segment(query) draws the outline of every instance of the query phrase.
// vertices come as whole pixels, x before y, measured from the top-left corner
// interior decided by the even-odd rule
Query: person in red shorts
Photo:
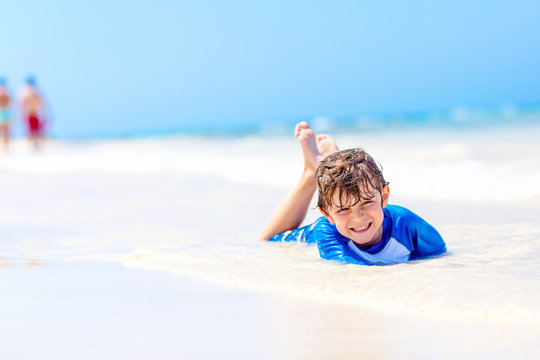
[[[44,139],[45,117],[45,108],[43,98],[42,96],[36,87],[36,81],[33,76],[29,76],[26,81],[26,85],[22,90],[20,94],[20,99],[22,111],[22,118],[26,122],[28,130],[28,137],[35,149],[39,149]]]

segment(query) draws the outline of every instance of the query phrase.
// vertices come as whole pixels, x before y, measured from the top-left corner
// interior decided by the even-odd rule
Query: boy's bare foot
[[[325,158],[331,154],[335,152],[339,151],[337,145],[332,137],[332,136],[325,134],[321,134],[316,136],[316,141],[318,150],[324,159]]]
[[[301,122],[296,125],[295,130],[295,138],[299,141],[302,148],[304,160],[304,171],[310,171],[314,173],[323,157],[319,151],[315,134],[306,122]]]

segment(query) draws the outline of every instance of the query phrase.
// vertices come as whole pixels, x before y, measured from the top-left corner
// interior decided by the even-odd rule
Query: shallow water
[[[363,146],[383,165],[386,178],[391,184],[391,202],[410,208],[436,227],[446,240],[449,253],[438,258],[382,267],[342,265],[320,260],[316,248],[299,244],[269,244],[256,241],[257,234],[275,207],[299,175],[302,165],[300,152],[294,138],[276,137],[219,138],[191,138],[181,137],[81,143],[52,142],[44,153],[35,155],[18,143],[8,155],[0,157],[2,177],[0,223],[4,231],[1,264],[44,263],[60,260],[100,260],[120,262],[130,268],[144,268],[184,275],[235,290],[252,291],[294,299],[315,312],[325,311],[340,319],[355,319],[372,314],[385,318],[389,325],[383,328],[374,327],[373,342],[383,345],[386,329],[413,320],[452,337],[463,339],[462,345],[454,344],[454,353],[476,353],[475,344],[487,344],[500,336],[499,346],[491,347],[490,354],[500,358],[512,350],[512,343],[521,342],[523,351],[540,355],[540,347],[526,335],[540,331],[540,268],[537,255],[540,250],[540,159],[540,127],[530,126],[525,128],[487,129],[464,133],[436,131],[341,135],[336,138],[341,147]],[[360,326],[329,321],[321,323],[313,342],[324,342],[324,334],[331,330],[346,338],[356,331],[367,331]],[[282,327],[287,331],[299,326],[303,314]],[[476,336],[463,334],[462,326],[481,331]],[[309,212],[307,221],[314,220],[318,215],[316,210]],[[299,346],[295,351],[305,355],[306,348]],[[420,346],[422,339],[408,339],[414,344]],[[476,341],[464,340],[467,335]]]

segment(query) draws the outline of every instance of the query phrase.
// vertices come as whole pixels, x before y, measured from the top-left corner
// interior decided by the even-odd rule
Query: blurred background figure
[[[10,121],[11,117],[10,114],[10,110],[11,100],[9,92],[7,88],[7,81],[4,77],[0,77],[0,136],[1,136],[4,149],[7,149],[9,141]]]
[[[46,123],[44,102],[41,94],[38,90],[36,84],[36,80],[34,76],[29,76],[26,80],[26,84],[22,89],[19,96],[21,105],[21,112],[22,122],[27,124],[28,138],[36,150],[40,148],[45,137],[45,127]]]

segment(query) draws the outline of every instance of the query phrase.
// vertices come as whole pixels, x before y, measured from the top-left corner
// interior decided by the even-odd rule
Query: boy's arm
[[[393,220],[394,224],[392,231],[392,236],[399,240],[402,239],[408,243],[406,245],[411,251],[410,260],[427,256],[438,255],[446,252],[446,246],[444,241],[441,236],[435,228],[410,210],[396,206],[392,206],[395,215]]]
[[[266,240],[273,236],[299,227],[306,216],[310,202],[316,189],[314,173],[304,172],[299,182],[293,188],[275,211],[260,236],[261,240]]]
[[[267,239],[267,241],[282,242],[300,242],[311,243],[316,242],[318,247],[321,258],[349,264],[372,265],[354,257],[351,253],[347,245],[342,243],[341,237],[337,237],[335,228],[331,227],[325,218],[321,217],[312,224],[299,228],[275,235]]]
[[[313,242],[311,235],[312,230],[315,223],[314,224],[310,224],[302,227],[291,230],[286,231],[282,233],[274,235],[265,240],[272,242],[304,242],[308,243]]]
[[[373,265],[355,257],[347,244],[348,240],[339,233],[336,228],[331,225],[324,217],[323,217],[318,220],[317,225],[313,232],[313,236],[314,240],[317,244],[320,256],[324,259],[329,260],[337,261],[342,263],[364,265]]]
[[[413,239],[413,243],[414,249],[411,253],[410,259],[412,259],[442,254],[446,252],[446,246],[444,241],[441,236],[435,228],[425,221],[421,220],[423,221],[416,226],[416,235]]]
[[[374,264],[368,263],[356,258],[352,256],[350,251],[348,247],[336,241],[332,242],[329,242],[318,244],[319,252],[322,259],[328,260],[337,261],[341,263],[348,264],[367,265],[369,266]]]

